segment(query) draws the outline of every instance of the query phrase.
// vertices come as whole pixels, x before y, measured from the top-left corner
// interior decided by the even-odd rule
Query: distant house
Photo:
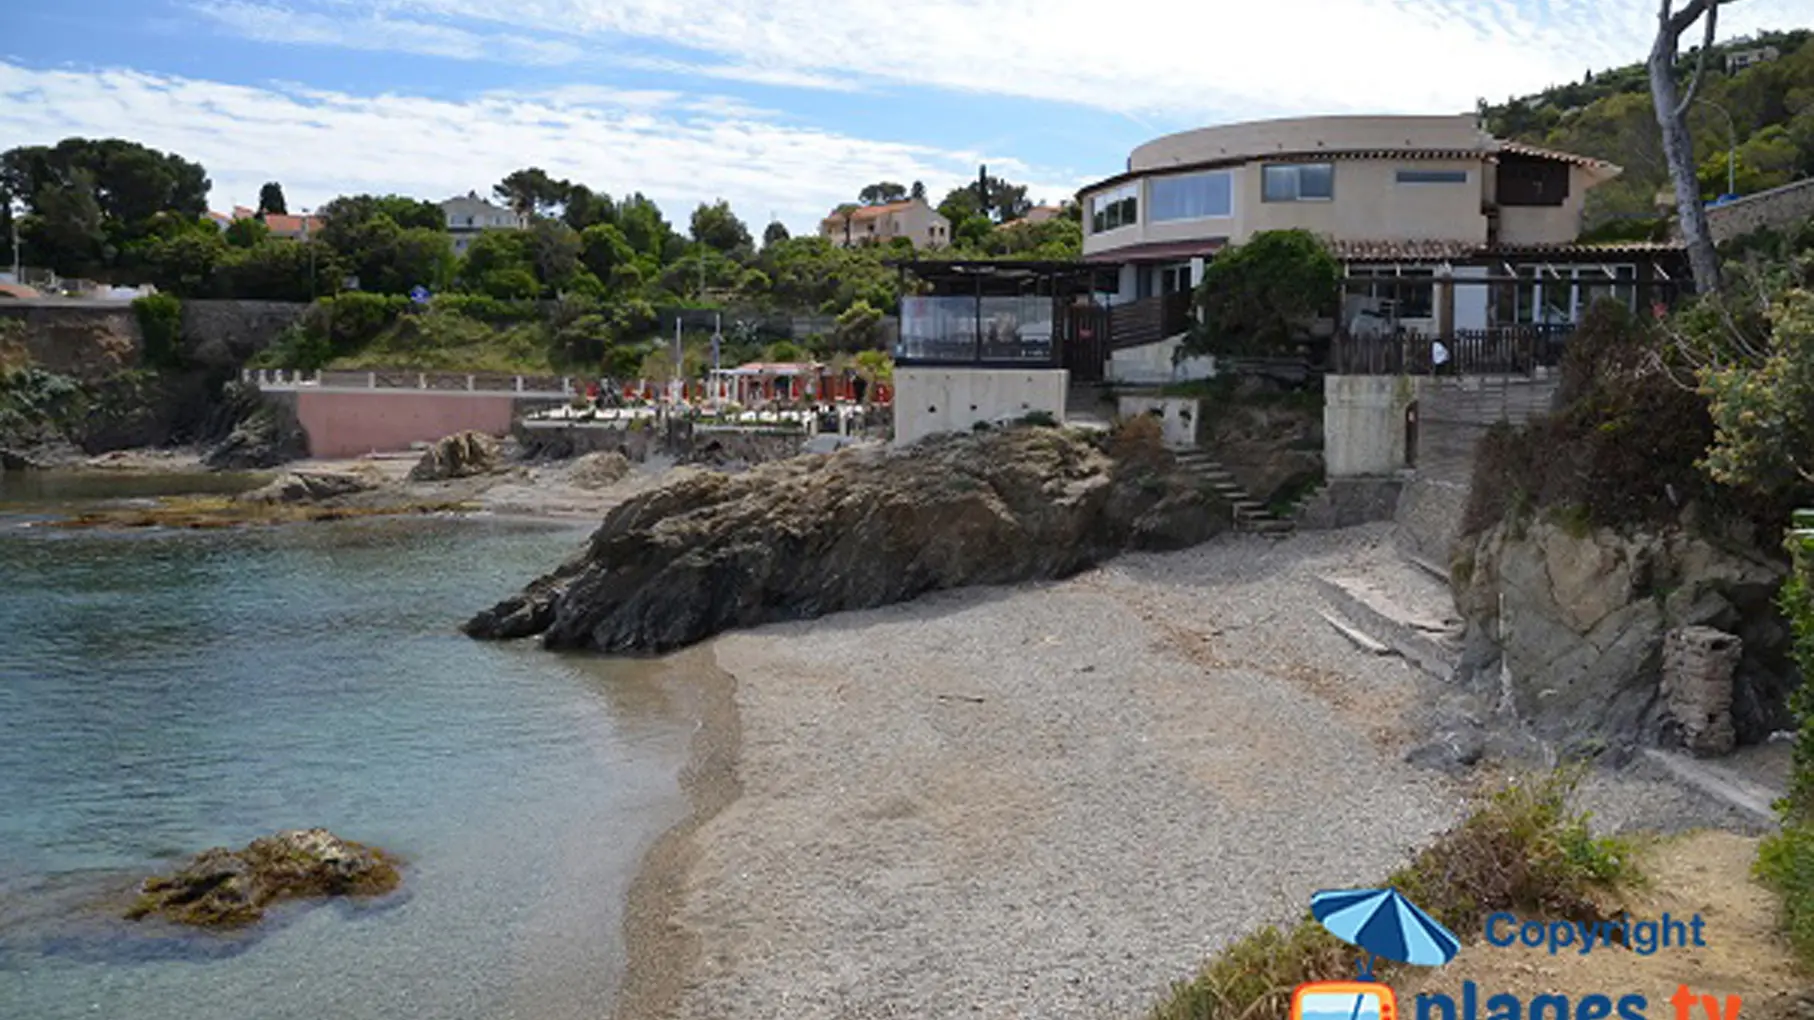
[[[304,216],[270,213],[262,217],[264,223],[271,236],[293,240],[304,240],[319,233],[324,222],[320,216]],[[256,210],[241,206],[235,208],[231,220],[237,220],[258,218]],[[209,218],[213,219],[219,214],[209,213]]]
[[[901,201],[869,206],[845,206],[835,210],[822,221],[820,234],[836,246],[847,247],[869,244],[886,244],[897,238],[908,238],[916,249],[943,247],[951,243],[950,222],[923,199],[908,199]]]
[[[479,197],[475,190],[466,196],[451,198],[440,203],[456,253],[464,254],[473,239],[486,229],[524,229],[527,225],[526,218],[506,207],[499,206]]]
[[[1064,211],[1061,206],[1045,205],[1033,206],[1023,217],[1002,223],[997,229],[1005,229],[1010,227],[1043,223],[1060,217]]]
[[[204,213],[205,218],[214,223],[218,229],[224,232],[235,218],[227,214],[211,211]]]
[[[1735,51],[1728,55],[1726,63],[1728,74],[1735,74],[1754,65],[1779,59],[1781,54],[1779,49],[1773,46],[1764,46],[1750,49]]]

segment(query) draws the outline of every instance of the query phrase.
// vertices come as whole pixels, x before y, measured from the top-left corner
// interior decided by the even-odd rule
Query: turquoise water
[[[676,668],[552,656],[530,644],[480,645],[454,629],[467,614],[562,559],[582,538],[572,529],[441,519],[384,519],[226,532],[76,533],[21,527],[20,506],[0,504],[0,1017],[129,1017],[133,1019],[596,1017],[606,1015],[621,972],[622,898],[642,854],[686,809],[676,778],[695,724],[691,688]],[[201,935],[114,920],[120,895],[136,878],[210,845],[238,846],[271,830],[315,825],[395,851],[408,861],[403,893],[369,905],[285,906],[249,936]]]

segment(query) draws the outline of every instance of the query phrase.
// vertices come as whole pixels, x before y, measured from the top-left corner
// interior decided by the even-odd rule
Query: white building
[[[471,242],[480,232],[490,229],[524,229],[527,225],[526,219],[509,208],[499,206],[479,197],[475,190],[466,196],[451,198],[440,203],[456,253],[464,254]]]

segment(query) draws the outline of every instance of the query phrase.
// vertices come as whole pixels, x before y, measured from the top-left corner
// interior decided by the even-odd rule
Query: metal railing
[[[1449,337],[1408,331],[1378,338],[1339,334],[1330,345],[1330,372],[1348,375],[1530,375],[1540,368],[1558,368],[1574,327],[1534,325],[1455,331]]]
[[[245,369],[241,375],[242,381],[266,389],[281,390],[324,387],[342,389],[400,390],[572,395],[577,392],[572,377],[494,373],[470,373],[394,370],[305,372],[297,370]]]

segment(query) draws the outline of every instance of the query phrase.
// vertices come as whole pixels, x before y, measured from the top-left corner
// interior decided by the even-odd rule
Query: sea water
[[[75,532],[24,526],[49,507],[0,502],[0,1017],[33,1020],[84,1017],[171,1019],[602,1017],[621,978],[623,898],[642,854],[686,809],[677,779],[697,719],[688,685],[672,668],[548,654],[532,643],[476,643],[456,631],[459,621],[570,554],[584,536],[571,528],[452,519],[396,518],[212,532]],[[251,932],[217,936],[117,918],[134,881],[211,845],[236,847],[278,829],[314,826],[388,849],[406,860],[404,890],[381,901],[284,906]]]

